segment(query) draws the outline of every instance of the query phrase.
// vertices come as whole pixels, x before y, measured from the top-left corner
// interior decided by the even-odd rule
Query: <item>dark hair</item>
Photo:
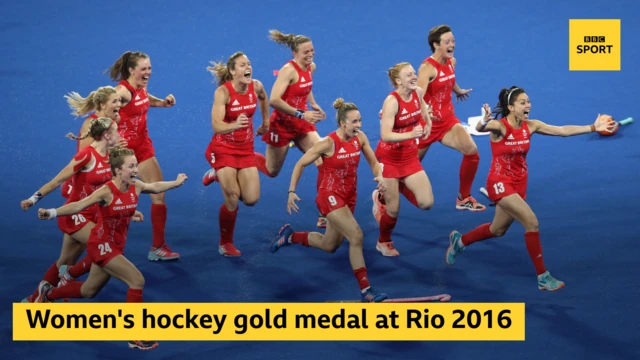
[[[492,112],[496,115],[496,119],[502,117],[506,117],[510,112],[508,106],[514,104],[519,95],[526,92],[523,88],[520,88],[516,86],[512,86],[510,89],[502,88],[498,96],[499,100]]]
[[[431,29],[428,36],[428,40],[432,53],[435,52],[435,48],[434,43],[438,43],[439,44],[441,40],[441,36],[444,34],[452,31],[450,27],[447,25],[440,25]]]
[[[223,85],[224,83],[233,79],[233,77],[230,71],[235,69],[236,60],[242,56],[247,56],[242,52],[236,52],[228,58],[226,65],[222,61],[218,62],[211,61],[212,66],[206,68],[208,69],[217,80],[219,86]]]
[[[130,75],[129,68],[135,69],[137,65],[139,59],[149,59],[148,55],[142,52],[136,51],[137,52],[127,51],[119,57],[114,64],[108,69],[104,72],[109,74],[110,78],[115,81],[123,80],[127,80]]]

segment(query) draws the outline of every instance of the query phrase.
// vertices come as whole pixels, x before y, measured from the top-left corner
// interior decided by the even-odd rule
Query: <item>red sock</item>
[[[543,274],[546,270],[544,263],[541,246],[539,232],[525,232],[525,241],[527,249],[535,267],[537,275]]]
[[[360,290],[362,290],[370,286],[369,279],[368,281],[367,271],[366,267],[362,267],[353,271],[356,278],[359,284]]]
[[[229,211],[224,204],[220,207],[219,217],[220,239],[220,245],[222,245],[233,242],[233,237],[238,208],[233,211]]]
[[[380,242],[391,242],[391,235],[394,228],[397,222],[397,218],[390,217],[385,211],[381,216],[380,223],[380,236],[378,240]]]
[[[81,291],[81,289],[83,282],[75,281],[67,284],[61,287],[57,287],[52,289],[46,297],[50,300],[54,300],[74,298],[83,298]]]
[[[403,182],[399,182],[399,190],[401,194],[405,196],[406,199],[414,205],[414,206],[419,207],[417,201],[417,200],[413,192],[406,187],[406,186]]]
[[[309,238],[309,232],[294,232],[291,237],[291,242],[293,243],[300,244],[306,247],[309,247],[308,236]]]
[[[152,204],[151,211],[152,228],[153,238],[153,248],[159,248],[163,246],[165,242],[165,229],[167,214],[167,206],[163,204]]]
[[[42,279],[44,281],[46,281],[53,286],[57,286],[60,279],[59,276],[59,270],[57,266],[57,263],[53,263],[50,267],[46,272]],[[32,296],[33,300],[34,299],[38,296],[38,289],[37,287]]]
[[[47,271],[44,276],[42,280],[46,281],[50,284],[56,287],[60,279],[59,276],[59,268],[58,268],[56,263],[53,263]]]
[[[461,240],[463,245],[466,246],[478,241],[482,241],[494,237],[490,230],[491,223],[486,223],[479,226],[473,230],[465,234],[463,234]]]
[[[143,289],[135,289],[129,288],[126,297],[126,302],[142,302],[143,298]]]
[[[463,199],[470,196],[471,187],[475,177],[478,167],[480,158],[478,153],[470,155],[464,155],[463,158],[460,169],[459,177],[460,181],[459,190],[461,198]]]
[[[259,153],[255,152],[254,153],[256,165],[258,170],[267,176],[273,178],[276,176],[272,175],[268,170],[266,166],[266,157]]]
[[[317,166],[318,171],[316,187],[316,190],[319,190],[324,177],[324,164],[320,164],[322,165]]]
[[[91,268],[92,264],[92,262],[88,254],[81,260],[74,265],[68,270],[70,276],[74,278],[74,279],[79,277],[89,272]]]

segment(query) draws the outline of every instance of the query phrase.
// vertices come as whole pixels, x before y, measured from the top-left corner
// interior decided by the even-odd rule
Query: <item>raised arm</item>
[[[476,131],[483,133],[484,132],[492,132],[497,134],[502,135],[502,127],[501,123],[491,116],[491,110],[488,104],[485,103],[483,106],[485,114],[482,120],[476,124]]]
[[[29,198],[21,202],[21,206],[23,210],[27,210],[36,203],[56,189],[63,183],[77,172],[90,163],[92,158],[91,153],[87,152],[82,156],[78,154],[71,160],[69,164],[62,169],[56,176],[44,185]]]
[[[181,173],[177,176],[176,180],[172,181],[163,181],[151,183],[145,183],[141,181],[135,181],[136,190],[138,194],[142,193],[147,194],[155,194],[162,193],[175,188],[182,186],[187,179],[186,175]]]
[[[615,126],[615,122],[608,120],[612,117],[608,115],[602,115],[598,114],[598,116],[593,124],[589,125],[576,125],[556,126],[550,125],[538,120],[529,120],[528,123],[529,129],[531,133],[539,133],[543,135],[556,136],[560,136],[565,137],[579,135],[597,131],[607,131],[611,132]]]
[[[112,194],[110,188],[104,184],[102,187],[94,192],[89,196],[79,201],[69,203],[59,208],[45,209],[40,208],[38,211],[38,217],[42,220],[48,220],[56,218],[58,216],[64,216],[76,214],[96,203],[108,203],[112,198]]]

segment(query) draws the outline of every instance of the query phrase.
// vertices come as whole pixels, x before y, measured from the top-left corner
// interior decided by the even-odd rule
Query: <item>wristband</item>
[[[300,119],[304,119],[304,113],[306,113],[302,110],[297,109],[295,113],[295,117],[296,117]]]
[[[489,122],[485,122],[484,119],[481,119],[480,122],[483,127],[485,127],[488,123]]]
[[[43,198],[43,195],[38,191],[37,191],[27,200],[31,201],[34,206],[37,202]]]
[[[55,219],[57,216],[57,212],[55,208],[53,208],[46,210],[49,212],[49,216],[48,220]]]
[[[596,130],[595,125],[593,124],[591,124],[590,127],[591,132],[595,132]]]
[[[289,190],[288,193],[295,193],[295,190]]]

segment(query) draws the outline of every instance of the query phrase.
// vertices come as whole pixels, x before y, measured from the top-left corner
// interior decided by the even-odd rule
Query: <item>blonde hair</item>
[[[75,115],[76,117],[100,110],[100,105],[107,104],[110,96],[117,93],[115,88],[111,86],[103,86],[92,92],[84,99],[78,92],[71,92],[64,96],[67,100],[68,105],[72,110],[72,115]]]
[[[391,81],[393,87],[397,89],[398,85],[396,84],[395,80],[399,78],[399,74],[402,69],[406,66],[410,66],[410,62],[402,62],[395,65],[388,70],[388,75]]]
[[[116,177],[116,169],[121,169],[124,164],[124,160],[126,156],[130,156],[135,155],[134,151],[130,149],[118,146],[117,146],[110,150],[109,155],[109,162],[111,167],[112,175]]]
[[[312,41],[311,39],[303,35],[288,34],[284,34],[277,30],[270,30],[269,33],[270,34],[269,38],[279,44],[283,44],[287,46],[294,52],[298,52],[298,46],[304,43]]]
[[[244,53],[239,51],[230,56],[227,61],[226,66],[222,61],[216,62],[211,61],[212,66],[207,67],[207,69],[216,79],[219,86],[220,86],[226,82],[230,81],[234,78],[229,70],[235,69],[236,60],[242,56],[246,56]]]
[[[115,122],[114,120],[108,117],[101,117],[96,119],[92,119],[91,121],[89,130],[83,135],[76,137],[73,133],[69,133],[65,136],[73,140],[82,140],[90,136],[97,141],[101,140],[103,135],[108,132],[111,127]]]
[[[149,59],[148,55],[142,52],[137,52],[127,51],[109,68],[103,73],[108,73],[110,78],[115,81],[125,80],[129,78],[130,75],[129,68],[136,68],[139,59]]]
[[[333,107],[338,110],[336,116],[338,126],[340,126],[341,122],[345,122],[347,119],[347,112],[354,110],[359,110],[355,104],[350,102],[347,104],[343,98],[338,98],[333,102]]]

